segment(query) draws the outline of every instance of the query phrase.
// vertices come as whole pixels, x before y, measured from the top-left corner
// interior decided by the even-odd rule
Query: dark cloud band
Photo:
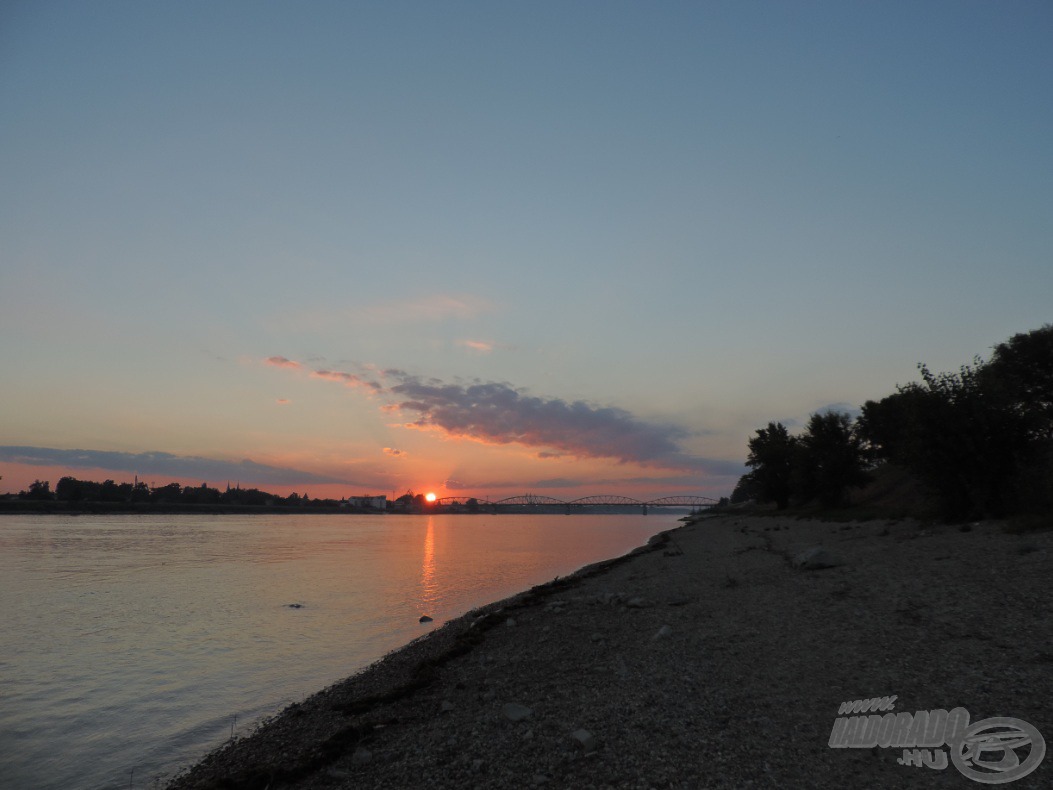
[[[21,446],[0,446],[0,461],[37,466],[58,466],[72,468],[104,469],[147,477],[154,475],[206,481],[218,484],[223,481],[239,481],[262,485],[347,484],[346,480],[311,473],[300,470],[260,464],[247,459],[240,461],[228,461],[192,456],[181,456],[162,452],[130,453],[76,449],[72,450]]]

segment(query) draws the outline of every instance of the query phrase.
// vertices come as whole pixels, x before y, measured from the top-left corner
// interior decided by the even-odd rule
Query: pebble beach
[[[1009,534],[999,522],[931,526],[907,519],[842,523],[768,515],[705,515],[653,538],[647,546],[455,619],[353,676],[310,697],[204,758],[171,782],[170,789],[241,788],[316,790],[346,788],[799,788],[978,787],[953,764],[942,768],[904,761],[901,747],[830,746],[839,710],[846,701],[895,697],[893,713],[966,709],[973,720],[1012,716],[1053,737],[1053,594],[1053,531]],[[1028,759],[1030,745],[1018,754],[1033,769],[1012,783],[1013,788],[1053,787],[1053,761]]]

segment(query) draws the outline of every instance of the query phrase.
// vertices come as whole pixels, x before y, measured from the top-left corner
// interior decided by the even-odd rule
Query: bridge
[[[479,510],[493,513],[532,512],[559,512],[570,513],[601,508],[640,508],[645,515],[650,508],[689,508],[699,510],[717,505],[719,501],[709,497],[690,495],[674,495],[648,500],[642,500],[626,496],[606,494],[586,496],[567,501],[552,497],[532,494],[524,494],[496,500],[464,496],[450,496],[440,498],[426,508],[456,512]]]

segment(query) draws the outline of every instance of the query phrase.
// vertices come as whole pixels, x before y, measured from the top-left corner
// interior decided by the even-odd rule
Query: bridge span
[[[500,513],[525,512],[561,512],[570,513],[601,508],[640,508],[645,515],[650,508],[689,508],[699,510],[717,505],[719,501],[709,497],[693,495],[673,495],[647,500],[642,500],[626,496],[609,494],[591,495],[568,501],[543,495],[523,494],[496,500],[466,496],[451,496],[439,498],[428,507],[451,512],[472,512],[476,511]]]

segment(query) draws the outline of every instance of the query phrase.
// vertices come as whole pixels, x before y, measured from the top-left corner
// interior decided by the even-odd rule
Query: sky
[[[247,486],[316,497],[419,492],[492,498],[530,493],[568,500],[592,494],[724,496],[743,472],[749,436],[772,420],[799,430],[812,412],[855,408],[917,378],[917,365],[951,371],[1013,335],[1053,322],[1053,5],[1047,2],[399,2],[14,2],[0,6],[0,491],[71,475],[80,479]]]

